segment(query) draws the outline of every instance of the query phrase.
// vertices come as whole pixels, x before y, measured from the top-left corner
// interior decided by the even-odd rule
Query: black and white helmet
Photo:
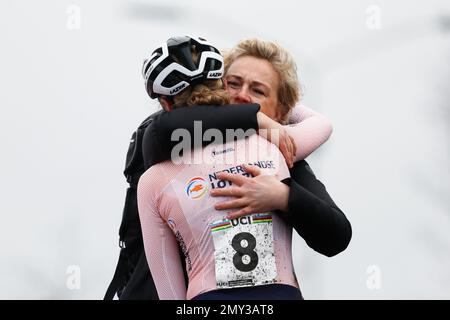
[[[194,83],[200,82],[207,79],[219,79],[223,76],[224,70],[223,58],[219,51],[204,39],[198,37],[180,36],[170,38],[153,52],[149,59],[145,59],[142,69],[142,74],[145,80],[145,84],[147,92],[152,99],[162,96],[173,96],[179,93]],[[194,61],[193,55],[198,56],[197,62]]]

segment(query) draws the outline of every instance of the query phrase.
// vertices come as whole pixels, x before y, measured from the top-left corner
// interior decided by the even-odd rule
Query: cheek
[[[278,106],[276,102],[269,99],[266,99],[266,100],[259,102],[261,106],[261,111],[274,120],[278,121],[277,120],[277,111]]]
[[[237,96],[238,91],[229,87],[227,87],[225,88],[228,93],[229,94],[231,98],[233,98]]]
[[[256,102],[254,103],[259,103],[261,107],[261,112],[262,112],[268,116],[272,119],[276,118],[275,117],[275,112],[274,108],[270,106],[271,105],[264,101],[262,102]]]

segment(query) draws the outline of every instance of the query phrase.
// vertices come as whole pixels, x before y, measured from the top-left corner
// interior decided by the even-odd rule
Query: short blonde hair
[[[240,42],[224,54],[225,70],[225,75],[226,75],[231,64],[237,59],[244,56],[252,56],[258,58],[264,59],[271,63],[278,75],[280,81],[277,93],[279,102],[282,106],[282,122],[286,122],[290,112],[300,99],[302,94],[297,74],[297,67],[292,55],[285,49],[276,43],[264,41],[259,39],[247,39]]]

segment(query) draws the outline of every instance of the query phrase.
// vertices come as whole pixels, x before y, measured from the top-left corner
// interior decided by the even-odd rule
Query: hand
[[[277,210],[288,211],[289,187],[280,181],[273,175],[261,175],[261,171],[258,167],[249,165],[243,165],[246,171],[254,176],[254,178],[250,178],[237,174],[231,174],[226,172],[222,172],[217,175],[220,180],[227,180],[233,183],[232,187],[211,190],[210,194],[214,197],[219,196],[223,196],[236,197],[234,199],[217,203],[214,208],[217,210],[223,210],[240,208],[239,210],[228,214],[227,218],[232,219],[253,213],[262,213]]]
[[[293,163],[296,152],[296,145],[292,137],[288,133],[286,129],[280,124],[261,112],[257,112],[257,118],[259,129],[260,129],[259,134],[278,147],[280,151],[283,155],[289,168],[293,168]]]

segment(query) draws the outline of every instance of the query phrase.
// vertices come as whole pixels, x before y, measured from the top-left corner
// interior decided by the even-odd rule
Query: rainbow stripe
[[[215,223],[211,224],[211,232],[215,232],[223,230],[230,228],[231,228],[231,225],[230,220],[226,219],[219,221]]]
[[[252,223],[271,223],[272,221],[272,215],[270,214],[257,214],[252,217]]]

